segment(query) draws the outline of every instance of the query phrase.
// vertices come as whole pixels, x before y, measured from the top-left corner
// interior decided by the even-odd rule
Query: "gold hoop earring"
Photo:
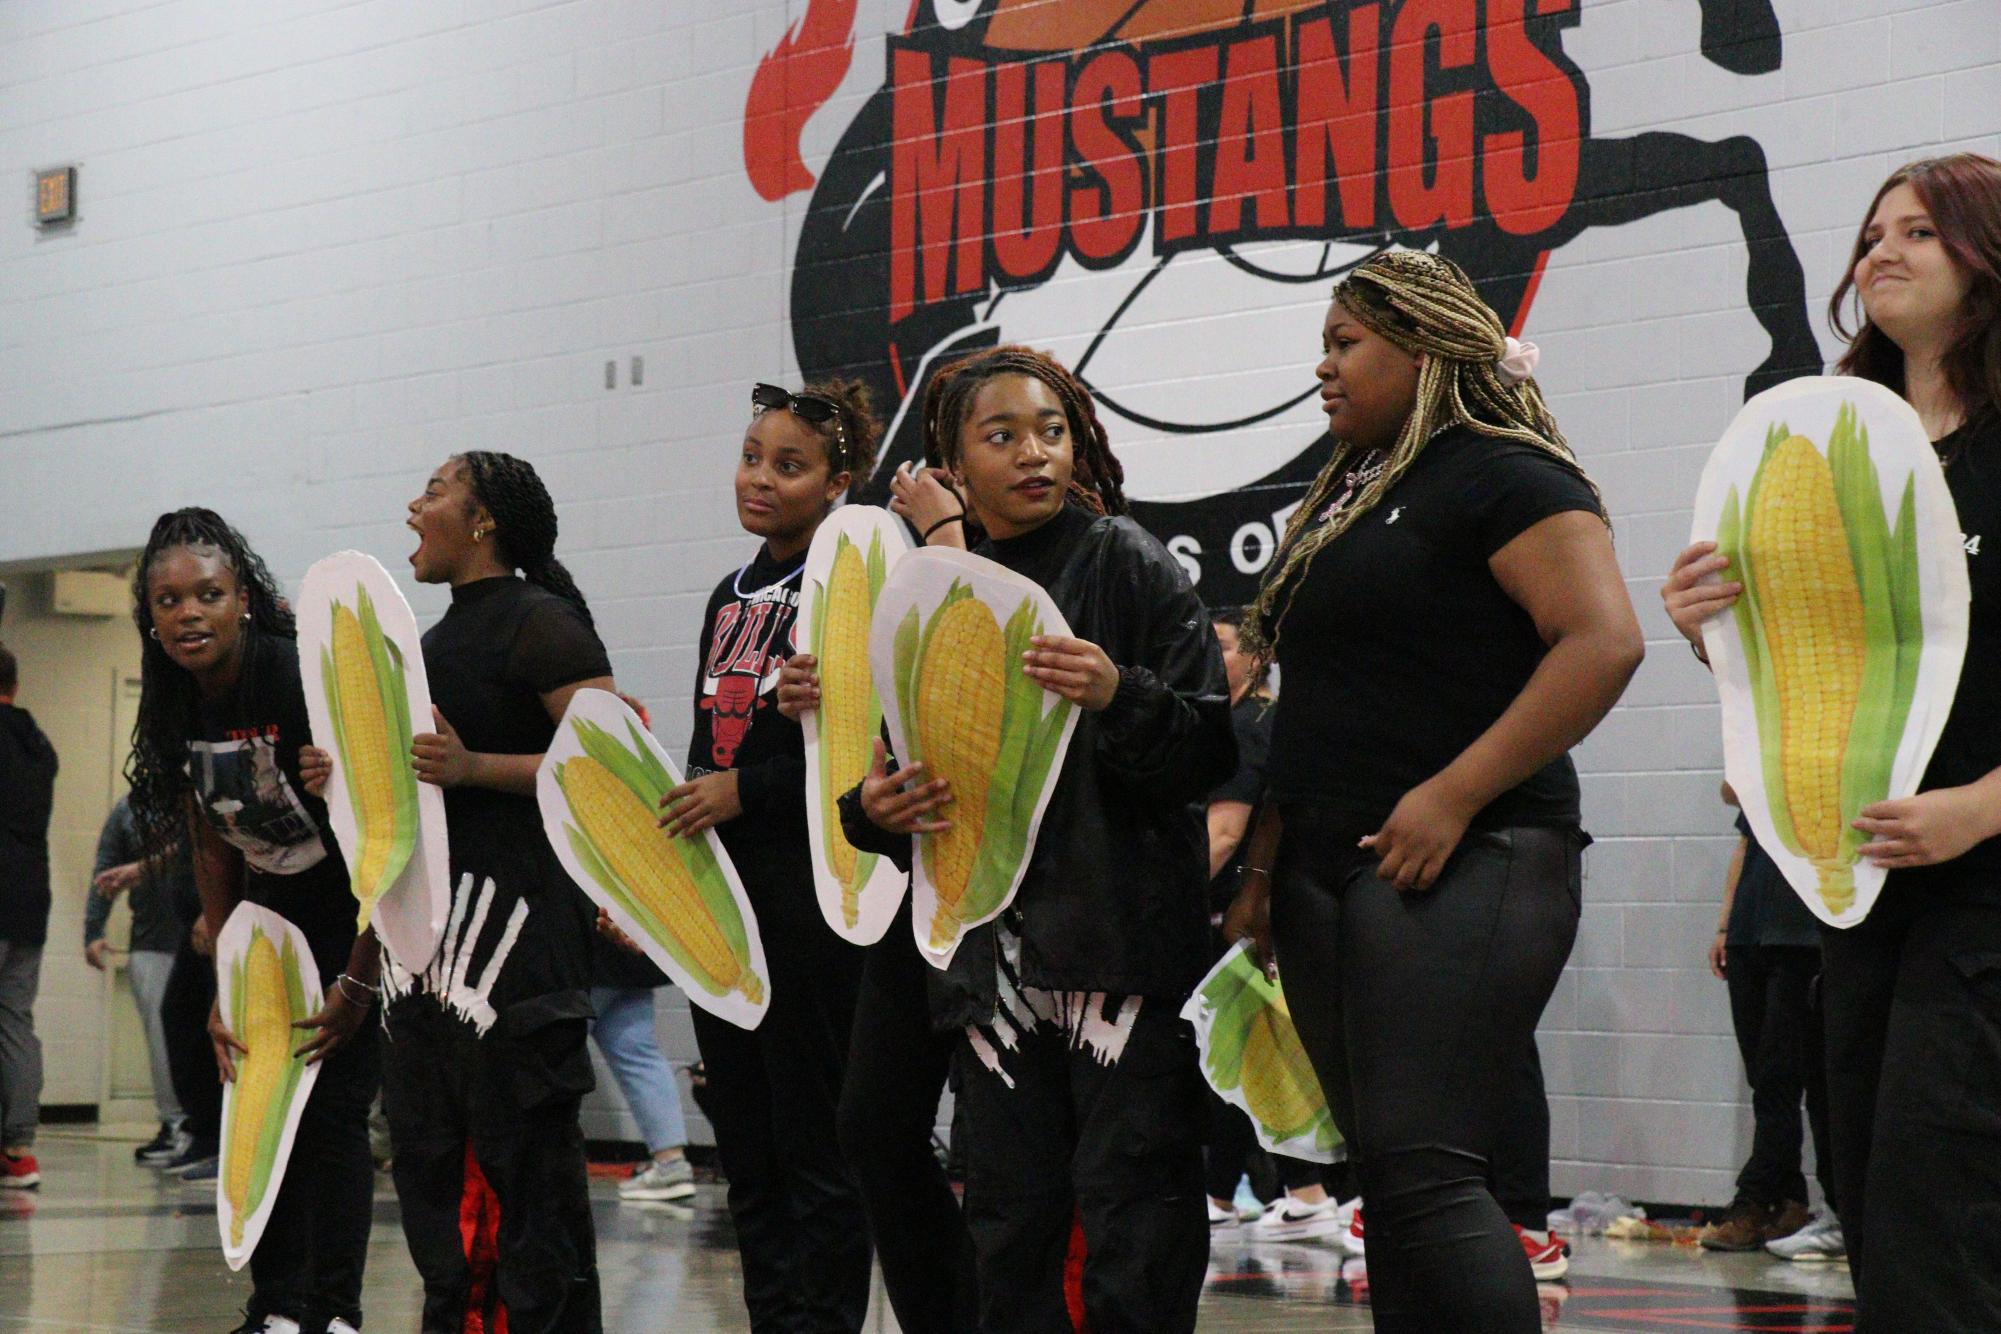
[[[483,541],[488,531],[487,529],[476,527],[473,531],[474,541],[479,542]]]

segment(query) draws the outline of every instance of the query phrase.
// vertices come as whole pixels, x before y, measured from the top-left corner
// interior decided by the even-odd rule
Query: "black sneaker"
[[[219,1155],[219,1141],[212,1139],[196,1139],[188,1136],[187,1145],[180,1153],[157,1164],[170,1173],[177,1173]]]
[[[141,1164],[158,1165],[171,1161],[188,1147],[189,1138],[175,1123],[163,1121],[154,1139],[134,1150],[134,1160]]]

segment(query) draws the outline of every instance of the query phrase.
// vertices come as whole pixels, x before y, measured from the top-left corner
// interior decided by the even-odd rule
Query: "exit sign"
[[[72,221],[75,216],[76,167],[66,166],[36,173],[37,223],[45,227]]]

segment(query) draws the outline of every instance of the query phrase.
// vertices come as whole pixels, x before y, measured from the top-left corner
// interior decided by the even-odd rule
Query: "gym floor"
[[[143,1135],[46,1128],[36,1149],[45,1183],[33,1192],[0,1192],[0,1334],[22,1331],[191,1334],[233,1329],[249,1290],[248,1274],[227,1271],[218,1243],[212,1198],[132,1163],[131,1150]],[[1845,1267],[1792,1265],[1758,1254],[1721,1256],[1682,1246],[1588,1239],[1578,1242],[1567,1281],[1541,1285],[1545,1328],[1568,1331],[1784,1330],[1807,1334],[1851,1330],[1850,1285]],[[720,1187],[704,1185],[692,1206],[620,1204],[611,1179],[594,1181],[606,1330],[701,1334],[744,1331],[735,1254]],[[1252,1244],[1220,1238],[1214,1248],[1200,1325],[1203,1331],[1339,1331],[1371,1328],[1359,1265],[1318,1244]],[[365,1299],[368,1329],[401,1333],[416,1329],[420,1287],[400,1235],[395,1197],[385,1176],[379,1183]],[[867,1329],[885,1334],[898,1329],[877,1292]]]

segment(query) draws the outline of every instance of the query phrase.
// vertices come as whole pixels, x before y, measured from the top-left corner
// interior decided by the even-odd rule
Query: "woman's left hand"
[[[662,799],[660,805],[665,813],[658,822],[672,837],[690,837],[719,824],[735,819],[742,814],[737,771],[725,770],[697,777],[672,789]]]
[[[1062,636],[1034,636],[1023,656],[1025,673],[1040,686],[1088,710],[1099,711],[1109,706],[1115,696],[1119,681],[1119,670],[1099,646],[1084,640]]]
[[[442,788],[449,788],[463,785],[471,780],[475,766],[474,755],[465,748],[458,735],[435,704],[432,709],[438,732],[418,734],[412,738],[413,763],[419,779]]]
[[[1360,847],[1374,851],[1379,859],[1377,875],[1403,892],[1427,890],[1435,882],[1462,838],[1475,811],[1466,809],[1465,803],[1434,779],[1406,792],[1380,830],[1360,840]]]
[[[1872,838],[1858,850],[1860,855],[1879,867],[1894,869],[1927,866],[1954,859],[1993,833],[1989,800],[1973,785],[1930,790],[1905,798],[1877,802],[1863,808],[1853,826]]]
[[[373,1006],[356,1003],[349,998],[340,981],[336,980],[335,984],[326,991],[322,1007],[317,1013],[292,1025],[295,1029],[314,1030],[314,1036],[293,1054],[305,1058],[307,1064],[313,1064],[331,1054],[348,1041],[367,1019]]]
[[[308,794],[322,799],[331,777],[333,766],[332,754],[326,749],[311,745],[301,746],[299,763],[302,783]]]

